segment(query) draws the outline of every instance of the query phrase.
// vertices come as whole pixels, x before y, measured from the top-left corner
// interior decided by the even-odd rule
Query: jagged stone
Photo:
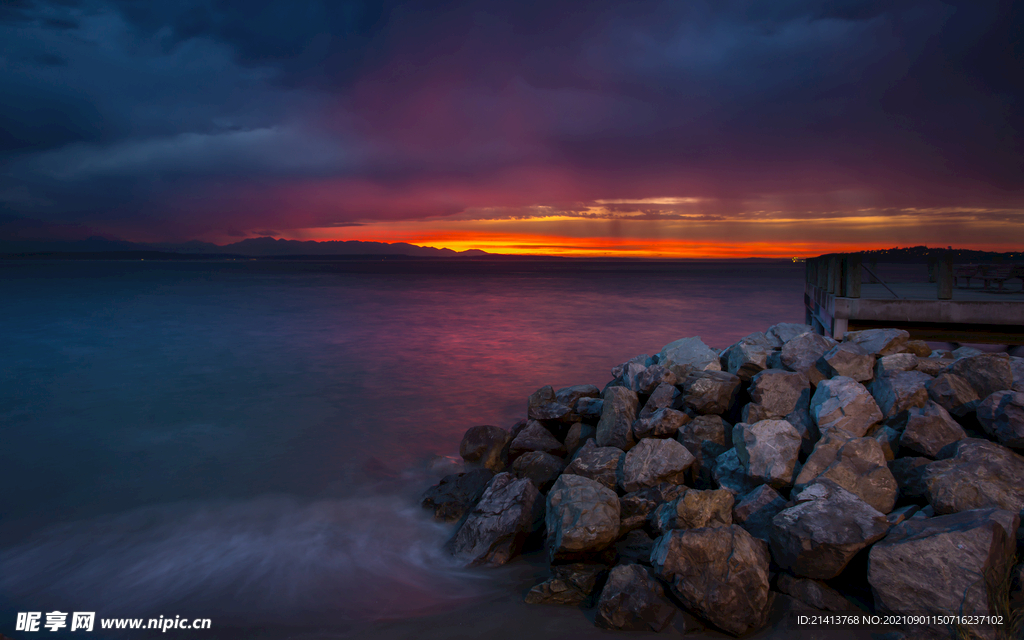
[[[1011,371],[1013,378],[1013,384],[1011,388],[1013,391],[1024,392],[1024,357],[1016,357],[1010,356],[1010,363]]]
[[[948,373],[941,373],[928,383],[926,387],[929,398],[953,415],[962,417],[974,411],[980,403],[981,399],[967,380],[955,374]]]
[[[909,333],[903,330],[893,329],[871,329],[867,330],[847,332],[844,337],[844,341],[856,344],[863,348],[866,352],[880,356],[885,356],[902,352],[909,339]]]
[[[833,461],[809,482],[814,482],[827,478],[860,498],[877,510],[884,514],[892,510],[898,494],[898,485],[888,466],[883,452],[878,442],[870,437],[852,439],[843,444],[838,450]],[[801,471],[801,486],[808,481]]]
[[[927,358],[931,355],[933,351],[931,347],[927,345],[927,343],[922,340],[908,340],[905,346],[906,351],[922,358]]]
[[[800,433],[786,420],[765,420],[752,424],[739,423],[734,429],[733,436],[738,457],[748,477],[759,483],[766,483],[778,489],[792,485],[801,445]]]
[[[658,364],[655,364],[648,367],[636,380],[636,389],[638,394],[649,395],[659,386],[663,384],[673,385],[677,384],[678,380],[677,376],[668,369]]]
[[[816,364],[817,369],[828,378],[839,376],[851,378],[859,382],[870,381],[874,376],[875,356],[869,353],[856,343],[844,342],[833,347],[819,358]]]
[[[675,409],[681,406],[681,394],[678,388],[673,384],[662,383],[655,388],[644,405],[638,416],[641,419],[649,417],[662,408]]]
[[[767,368],[767,357],[772,350],[772,346],[764,334],[758,332],[745,337],[725,350],[720,357],[720,363],[723,370],[738,376],[742,381],[749,381],[753,376]]]
[[[806,376],[802,373],[778,370],[766,370],[754,376],[751,380],[750,393],[751,401],[763,408],[767,419],[784,419],[795,411],[808,408],[811,396],[810,385]]]
[[[512,474],[505,472],[494,476],[477,503],[470,511],[463,522],[447,545],[448,550],[459,559],[472,565],[502,565],[520,553],[528,535],[538,529],[544,509],[543,499],[535,485],[527,479],[516,479]]]
[[[1003,446],[986,440],[967,438],[950,445],[950,457],[927,464],[924,476],[928,501],[938,515],[982,508],[994,508],[1005,509],[1017,513],[1024,509],[1024,458]]]
[[[676,440],[686,447],[702,466],[706,466],[708,462],[705,458],[705,453],[712,453],[712,460],[732,446],[731,434],[733,426],[716,415],[701,415],[681,426],[676,435]],[[708,444],[715,445],[709,448]]]
[[[948,372],[961,377],[969,383],[979,398],[985,398],[997,391],[1009,389],[1013,386],[1014,379],[1009,356],[1005,353],[985,353],[958,359],[947,368]]]
[[[823,582],[806,578],[798,578],[782,572],[778,577],[776,583],[779,591],[795,598],[817,610],[842,612],[855,610],[854,605],[839,593]]]
[[[619,498],[620,504],[620,534],[643,527],[647,524],[652,513],[661,505],[676,499],[687,491],[687,486],[668,483],[662,483],[657,486],[629,493]]]
[[[863,385],[851,378],[842,375],[828,380],[824,380],[819,383],[810,402],[810,413],[822,435],[833,429],[839,428],[858,437],[865,435],[870,428],[882,420],[883,414],[871,393]]]
[[[916,366],[916,370],[931,376],[939,376],[948,364],[948,362],[939,358],[932,358],[918,358]]]
[[[596,429],[593,425],[589,425],[584,423],[576,423],[569,428],[564,443],[564,447],[569,455],[573,456],[582,445],[588,440],[593,440],[596,435]]]
[[[467,430],[460,443],[460,455],[466,462],[479,465],[494,472],[503,471],[507,465],[508,452],[511,436],[509,432],[499,427],[490,425],[473,426]]]
[[[685,529],[732,525],[733,494],[724,489],[712,490],[688,489],[683,495],[658,507],[651,516],[651,528],[659,535],[673,529]]]
[[[711,414],[720,415],[726,413],[736,402],[741,382],[739,377],[727,372],[717,371],[703,371],[689,374],[682,382],[683,398],[683,404],[697,414],[707,415]]]
[[[530,397],[528,401],[528,418],[540,421],[560,421],[570,415],[572,411],[570,406],[560,403],[552,387],[548,385],[534,392]]]
[[[576,404],[576,411],[579,415],[582,421],[589,424],[595,424],[599,421],[602,414],[604,401],[600,398],[595,398],[583,397],[578,400]]]
[[[801,577],[826,580],[838,576],[857,552],[883,537],[889,526],[885,516],[855,495],[829,479],[820,479],[794,496],[794,504],[778,513],[773,520],[769,540],[773,557],[780,566]]]
[[[517,458],[512,466],[513,473],[520,478],[526,478],[532,481],[542,493],[547,491],[562,472],[565,467],[563,460],[550,454],[538,451],[526,452]]]
[[[514,462],[514,460],[525,453],[532,451],[541,451],[561,458],[566,453],[563,444],[556,439],[548,429],[535,420],[531,420],[513,439],[509,448],[509,459]]]
[[[933,401],[929,400],[924,407],[909,409],[907,420],[900,441],[900,446],[914,452],[919,453],[934,459],[944,447],[959,440],[967,437],[966,432],[949,414],[943,407]]]
[[[732,516],[733,522],[740,525],[756,538],[768,541],[772,519],[786,506],[786,500],[774,489],[767,485],[761,485],[744,496],[734,506]]]
[[[916,505],[905,505],[905,506],[895,509],[890,513],[886,517],[891,526],[894,526],[908,519],[917,513],[920,508]]]
[[[817,443],[797,474],[794,485],[797,491],[801,490],[809,484],[834,462],[841,447],[855,437],[841,428],[827,431]]]
[[[556,481],[547,498],[546,522],[549,558],[553,561],[559,559],[574,559],[603,550],[614,542],[619,532],[619,500],[615,492],[593,480],[572,474],[563,474]]]
[[[602,575],[607,572],[607,567],[600,565],[577,563],[552,566],[552,578],[532,588],[528,593],[525,599],[525,603],[532,604],[578,605],[587,601],[594,591],[596,586]]]
[[[576,475],[591,479],[614,491],[617,487],[618,469],[625,454],[622,450],[615,447],[598,447],[593,440],[588,440],[579,450],[574,458],[565,469],[564,473]]]
[[[656,542],[652,555],[652,565],[659,578],[669,583],[672,592],[687,608],[719,628],[736,636],[762,628],[767,623],[770,606],[768,566],[769,559],[763,544],[737,525],[671,531]]]
[[[892,418],[913,407],[923,407],[928,398],[928,390],[926,385],[933,380],[930,376],[916,370],[909,371],[892,371],[883,376],[878,377],[870,384],[869,388],[880,410],[885,418]]]
[[[1017,392],[1010,390],[1002,390],[991,394],[980,403],[977,410],[977,417],[988,435],[992,437],[1005,446],[1016,448],[1024,448],[1024,392]]]
[[[926,458],[918,457],[904,457],[893,460],[887,464],[897,483],[901,497],[912,499],[924,499],[928,493],[924,478],[926,466],[932,461]]]
[[[728,490],[735,495],[742,495],[748,493],[759,484],[748,476],[734,446],[716,458],[712,471],[712,477],[717,486]]]
[[[721,370],[718,354],[709,348],[698,336],[680,339],[666,345],[658,355],[658,363],[672,371],[679,379],[683,379],[690,373],[696,371],[716,371]]]
[[[872,436],[879,444],[886,460],[890,461],[896,458],[900,449],[900,443],[901,433],[898,431],[888,426],[884,426],[876,431]]]
[[[780,356],[782,363],[787,370],[802,372],[807,375],[812,386],[825,377],[815,367],[816,361],[838,343],[833,339],[813,333],[805,333],[787,342],[782,348]]]
[[[682,484],[688,471],[695,461],[695,457],[682,445],[675,440],[646,438],[642,440],[626,454],[620,471],[619,485],[626,493],[654,486],[664,482]]]
[[[613,568],[602,591],[597,607],[595,623],[598,627],[617,630],[660,631],[669,625],[676,612],[676,608],[665,597],[663,589],[648,569],[638,564],[623,564]]]
[[[421,506],[434,510],[435,519],[447,522],[457,522],[475,505],[494,476],[494,472],[488,469],[479,469],[466,472],[447,475],[436,485],[424,492],[421,499]]]
[[[653,549],[654,541],[644,530],[631,530],[619,539],[615,544],[615,549],[618,555],[618,560],[620,564],[631,563],[637,563],[649,565],[651,553]]]
[[[765,335],[767,339],[773,348],[780,349],[789,341],[806,333],[812,332],[813,328],[808,325],[792,323],[778,323],[769,328]]]
[[[899,353],[878,358],[875,367],[874,373],[875,377],[880,377],[888,374],[894,371],[908,371],[918,369],[918,358],[914,355],[910,353]]]
[[[688,414],[669,408],[662,408],[647,417],[638,418],[632,425],[634,439],[638,441],[645,438],[674,438],[680,427],[692,420]]]
[[[606,389],[601,417],[596,429],[596,443],[600,446],[613,446],[625,451],[630,449],[635,443],[632,436],[632,425],[636,418],[638,402],[637,394],[633,391],[624,387],[611,387]]]

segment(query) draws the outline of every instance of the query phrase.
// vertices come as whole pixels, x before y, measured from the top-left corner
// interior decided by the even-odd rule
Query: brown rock
[[[512,466],[513,473],[519,478],[526,478],[532,481],[542,493],[547,491],[562,472],[565,467],[563,460],[550,454],[538,451],[526,452],[516,459]]]
[[[792,485],[801,445],[800,433],[786,420],[764,420],[751,425],[742,423],[735,426],[733,434],[737,455],[748,477],[759,483],[765,483],[777,488],[787,487]]]
[[[693,372],[682,381],[683,397],[683,404],[695,413],[705,415],[713,414],[720,415],[728,412],[736,402],[741,382],[739,377],[729,373],[720,371]]]
[[[472,471],[445,476],[439,483],[426,491],[421,498],[421,507],[433,509],[435,519],[447,522],[458,522],[476,503],[495,474],[488,469],[478,469]]]
[[[767,485],[760,485],[741,499],[734,507],[732,516],[734,524],[739,524],[753,536],[768,542],[769,534],[772,520],[786,505],[786,500],[776,491]]]
[[[928,397],[941,406],[951,414],[962,417],[975,410],[980,403],[981,399],[967,380],[957,375],[949,373],[941,373],[927,384]]]
[[[850,342],[844,342],[833,347],[819,358],[816,364],[817,369],[829,378],[837,376],[847,377],[860,382],[870,381],[874,376],[875,356],[864,350],[860,345]]]
[[[536,529],[544,509],[543,499],[534,484],[526,479],[516,479],[509,473],[500,473],[493,478],[481,497],[447,545],[449,551],[459,559],[472,565],[501,565],[506,563],[520,552],[528,535]]]
[[[909,371],[894,371],[880,377],[876,377],[870,386],[870,390],[884,417],[891,418],[913,407],[923,407],[928,398],[928,390],[926,385],[933,379],[916,369]]]
[[[473,426],[466,432],[460,444],[460,455],[468,463],[477,464],[494,472],[501,472],[507,467],[508,449],[511,439],[509,432],[499,427],[490,425]]]
[[[865,435],[869,429],[882,420],[883,415],[871,393],[862,385],[851,378],[840,376],[820,382],[810,402],[810,413],[822,435],[836,427],[859,437]]]
[[[642,440],[625,455],[619,478],[619,484],[625,493],[655,486],[664,482],[682,484],[688,471],[695,461],[694,456],[683,446],[674,440],[649,438]]]
[[[1001,445],[981,439],[967,438],[950,445],[951,457],[928,464],[924,473],[928,501],[937,514],[941,515],[974,509],[991,508],[1003,509],[1018,513],[1024,508],[1024,458]]]
[[[870,329],[868,330],[847,332],[844,336],[844,341],[856,344],[863,348],[866,352],[880,356],[884,356],[899,353],[904,350],[909,339],[909,333],[903,330],[891,329]]]
[[[668,483],[662,483],[657,486],[629,493],[619,498],[620,504],[620,533],[638,529],[646,525],[652,513],[661,505],[676,499],[687,491],[687,486]]]
[[[530,420],[524,428],[513,439],[509,448],[509,459],[513,461],[524,453],[532,451],[541,451],[559,457],[564,456],[566,452],[564,447],[552,434],[547,428],[535,420]]]
[[[590,479],[570,474],[562,474],[555,483],[548,495],[546,517],[549,556],[552,561],[559,559],[574,559],[601,551],[613,543],[618,536],[620,518],[618,497],[613,491]]]
[[[638,441],[644,438],[670,438],[675,436],[680,427],[692,420],[688,414],[673,409],[662,408],[645,418],[638,418],[632,425],[634,439]]]
[[[944,408],[933,401],[929,400],[924,407],[909,409],[907,421],[900,440],[900,446],[917,453],[933,458],[937,456],[943,447],[967,437],[966,432],[949,414]]]
[[[982,401],[977,410],[977,418],[987,433],[1005,446],[1016,448],[1024,448],[1024,392],[1018,392],[1010,390],[1002,390],[991,394]]]
[[[619,630],[660,631],[669,625],[676,612],[676,608],[665,598],[663,589],[647,568],[637,564],[617,565],[613,568],[603,589],[598,603],[595,624],[599,627]]]
[[[565,469],[564,473],[576,475],[591,479],[614,491],[617,486],[617,474],[625,453],[620,449],[613,447],[597,447],[593,440],[588,440]]]
[[[635,443],[632,434],[632,425],[636,418],[638,399],[636,392],[623,387],[610,387],[605,390],[604,401],[601,418],[597,425],[596,434],[596,443],[600,446],[614,446],[627,452]]]

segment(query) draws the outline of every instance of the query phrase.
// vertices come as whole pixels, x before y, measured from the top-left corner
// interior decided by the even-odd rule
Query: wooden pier
[[[877,278],[871,269],[863,264],[862,254],[832,254],[807,259],[805,266],[805,293],[806,321],[820,333],[839,339],[848,331],[881,327],[893,327],[908,330],[913,339],[960,343],[1024,345],[1024,283],[1013,269],[1008,270],[1004,267],[978,268],[978,273],[994,273],[993,269],[999,269],[1002,278],[985,280],[978,274],[965,283],[955,275],[971,272],[964,267],[955,268],[950,257],[944,257],[929,265],[934,283],[889,283]]]

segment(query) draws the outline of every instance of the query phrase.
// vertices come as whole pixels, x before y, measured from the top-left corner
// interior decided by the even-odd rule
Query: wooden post
[[[846,265],[844,266],[845,278],[845,297],[854,298],[860,298],[861,294],[861,266],[862,256],[858,253],[846,255]]]
[[[937,296],[939,300],[951,300],[953,289],[953,274],[952,255],[947,252],[940,260],[937,269],[938,273]]]
[[[829,258],[829,279],[828,292],[839,296],[840,288],[840,258],[834,254]]]
[[[819,289],[825,289],[827,286],[827,265],[826,263],[827,257],[821,256],[816,259],[817,281],[817,285]]]

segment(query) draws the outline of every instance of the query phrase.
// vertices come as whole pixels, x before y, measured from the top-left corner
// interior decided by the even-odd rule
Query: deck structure
[[[954,286],[954,270],[950,258],[939,260],[932,266],[935,283],[883,283],[864,265],[860,254],[831,254],[806,260],[805,305],[807,323],[813,325],[818,332],[839,339],[848,331],[881,327],[901,328],[910,332],[912,338],[935,341],[1021,345],[1024,341],[1024,283],[1013,279],[1000,290],[991,286],[987,288],[977,279],[971,287]]]

